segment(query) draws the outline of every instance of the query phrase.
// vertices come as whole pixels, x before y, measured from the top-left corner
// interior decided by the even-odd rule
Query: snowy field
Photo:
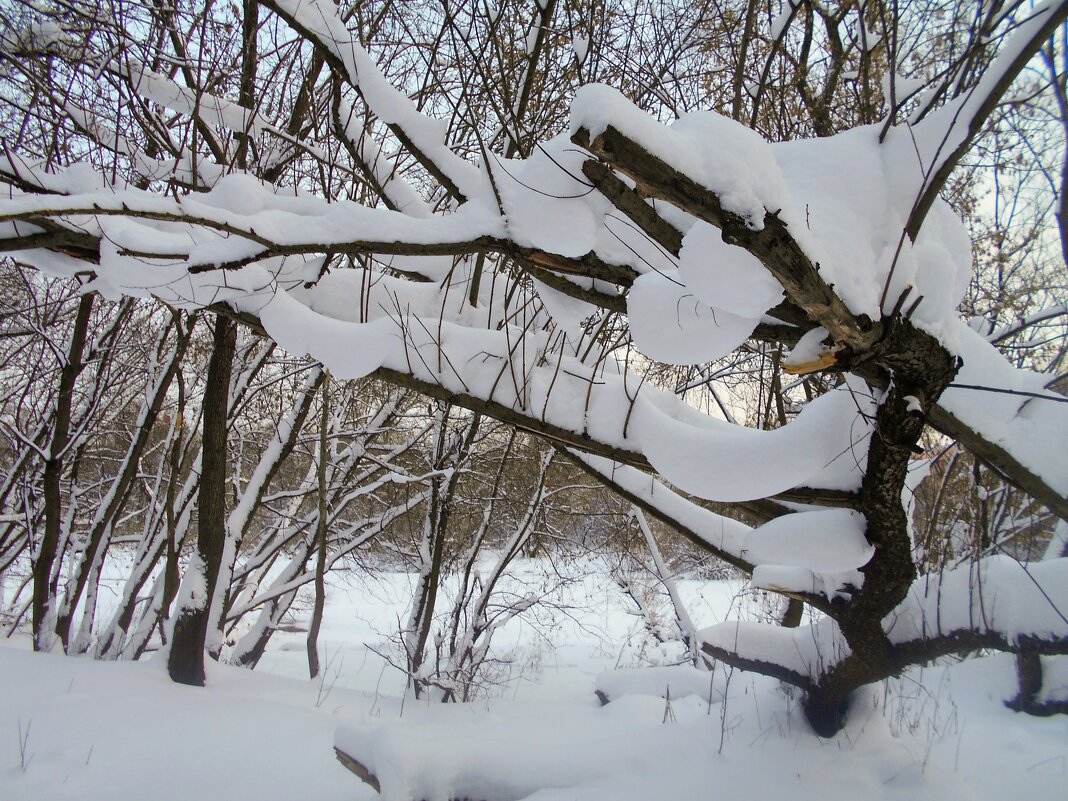
[[[810,732],[794,700],[769,679],[738,673],[699,674],[687,667],[635,671],[674,658],[672,646],[657,646],[602,566],[582,561],[568,565],[573,579],[550,596],[552,602],[498,633],[487,691],[471,704],[447,706],[403,699],[404,676],[388,662],[397,655],[392,640],[411,595],[413,576],[380,572],[372,578],[333,577],[319,649],[326,667],[321,680],[307,681],[304,632],[278,632],[256,672],[212,663],[206,689],[174,685],[157,661],[115,663],[30,653],[27,638],[0,640],[0,799],[22,801],[62,799],[175,800],[223,798],[239,801],[310,798],[322,801],[379,797],[334,759],[334,742],[362,759],[377,775],[386,799],[473,797],[531,801],[739,798],[842,799],[1063,799],[1068,785],[1068,718],[1036,719],[1010,712],[1001,703],[1015,691],[1012,657],[1000,655],[912,672],[856,702],[850,725],[832,740],[820,740]],[[683,581],[680,586],[698,626],[760,613],[761,597],[746,595],[738,582]],[[540,559],[521,563],[517,577],[528,587],[551,574]],[[602,708],[593,691],[598,688],[612,699]]]

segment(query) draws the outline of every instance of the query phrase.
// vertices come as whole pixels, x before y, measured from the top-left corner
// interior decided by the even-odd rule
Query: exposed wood
[[[381,793],[381,786],[377,776],[370,771],[364,764],[350,755],[335,746],[334,749],[336,757],[343,766],[358,777],[376,792]]]
[[[832,367],[837,363],[837,356],[835,351],[826,351],[817,358],[811,361],[798,364],[783,363],[783,371],[790,375],[807,375],[816,372],[823,371]]]

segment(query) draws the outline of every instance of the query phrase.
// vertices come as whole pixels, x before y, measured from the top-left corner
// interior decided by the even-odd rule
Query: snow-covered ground
[[[113,663],[30,653],[26,639],[0,640],[0,799],[31,801],[62,799],[314,799],[321,801],[378,797],[334,759],[334,741],[372,767],[387,798],[444,799],[467,795],[512,801],[520,799],[687,799],[733,797],[953,799],[1062,799],[1068,782],[1068,718],[1035,719],[1011,712],[1001,702],[1015,691],[1012,659],[1001,655],[912,672],[858,701],[850,725],[833,740],[820,740],[809,731],[793,699],[770,680],[741,673],[696,676],[687,668],[636,673],[631,669],[671,658],[671,650],[652,645],[615,584],[588,562],[569,565],[582,578],[553,593],[554,605],[501,631],[494,652],[504,660],[491,671],[495,682],[479,700],[461,707],[403,700],[403,676],[384,659],[393,653],[389,638],[405,615],[413,578],[386,572],[367,579],[333,578],[320,645],[325,667],[323,679],[307,681],[303,633],[279,632],[256,672],[211,663],[206,689],[171,684],[158,661]],[[697,625],[710,625],[732,614],[758,615],[761,597],[739,595],[739,583],[684,581],[680,587]],[[545,574],[546,564],[534,559],[519,566],[527,587]],[[602,708],[593,693],[598,686],[612,701]]]

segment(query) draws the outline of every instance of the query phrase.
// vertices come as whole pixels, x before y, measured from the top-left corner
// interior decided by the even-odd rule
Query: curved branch
[[[942,144],[939,155],[928,171],[928,175],[913,207],[906,225],[906,232],[910,240],[915,241],[927,214],[959,162],[968,151],[1003,95],[1042,46],[1068,18],[1068,0],[1050,0],[1035,11],[1003,48],[1003,52],[985,73],[980,83],[958,101],[959,105],[942,136]],[[948,152],[941,154],[943,148],[948,148]]]

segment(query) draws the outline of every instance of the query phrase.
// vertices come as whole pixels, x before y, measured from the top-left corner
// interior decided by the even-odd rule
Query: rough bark
[[[899,668],[896,652],[882,626],[882,619],[904,600],[916,576],[902,494],[910,459],[925,425],[923,415],[910,409],[910,399],[934,402],[958,371],[956,362],[938,341],[900,318],[883,321],[887,336],[879,344],[875,358],[894,371],[894,383],[880,404],[868,450],[867,467],[862,484],[860,508],[867,521],[866,539],[876,548],[873,557],[861,570],[865,582],[848,600],[840,600],[831,605],[830,614],[836,619],[851,650],[850,656],[816,679],[806,693],[803,705],[813,729],[822,736],[834,735],[844,723],[851,695],[860,686],[892,676]]]
[[[84,294],[80,300],[64,363],[61,369],[55,409],[53,430],[43,474],[44,514],[45,525],[43,535],[33,564],[32,629],[35,650],[46,650],[53,639],[53,631],[46,631],[49,608],[55,601],[58,579],[53,569],[60,541],[63,509],[61,487],[65,455],[69,442],[73,393],[76,380],[85,366],[82,361],[95,294]]]
[[[204,656],[211,596],[219,590],[217,586],[226,538],[227,413],[230,381],[236,344],[236,324],[227,318],[217,314],[214,329],[213,347],[208,369],[203,407],[203,452],[198,504],[197,568],[203,571],[203,587],[205,591],[177,611],[168,654],[168,671],[172,680],[179,683],[202,686],[205,680]]]

